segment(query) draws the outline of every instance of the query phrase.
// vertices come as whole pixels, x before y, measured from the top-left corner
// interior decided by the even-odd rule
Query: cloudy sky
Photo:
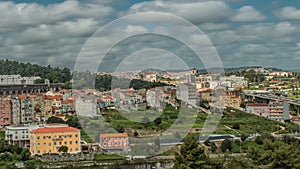
[[[152,1],[130,0],[46,0],[39,1],[29,0],[14,0],[10,1],[0,0],[0,58],[45,65],[66,66],[73,69],[80,53],[92,35],[97,35],[96,31],[112,21],[121,17],[142,12],[159,12],[171,14],[185,19],[198,27],[209,40],[217,52],[224,67],[252,66],[257,65],[268,67],[274,67],[286,69],[300,69],[300,0],[221,0],[217,1],[211,0],[162,0]],[[165,65],[170,58],[179,55],[184,62],[193,63],[196,68],[204,66],[190,59],[195,54],[182,44],[173,39],[147,35],[124,40],[116,47],[112,48],[106,60],[119,60],[126,65],[131,61],[135,59],[134,65],[145,63],[155,65],[160,64]],[[163,17],[144,17],[136,18],[135,22],[127,25],[122,31],[113,30],[104,38],[97,42],[97,49],[105,52],[110,39],[114,41],[125,33],[137,32],[144,33],[149,32],[150,27],[155,28],[148,23],[155,23],[156,32],[169,32],[172,27],[161,27],[160,23],[167,23],[172,21]],[[187,37],[187,39],[193,39],[197,46],[203,37],[197,36],[191,28],[177,22],[173,28],[181,33],[185,30],[181,37]],[[152,48],[154,52],[149,54],[149,50],[139,47]],[[133,58],[122,59],[124,53]],[[87,56],[93,61],[98,59],[91,56]],[[160,52],[165,59],[159,59]],[[148,59],[142,59],[144,54]],[[174,64],[171,60],[169,66]]]

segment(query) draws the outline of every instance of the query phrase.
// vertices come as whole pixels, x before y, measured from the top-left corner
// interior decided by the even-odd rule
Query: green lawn
[[[263,133],[269,133],[276,132],[278,128],[278,126],[282,126],[286,127],[288,133],[290,132],[294,132],[298,130],[298,125],[291,123],[286,124],[275,121],[261,117],[251,114],[238,110],[235,109],[236,112],[231,112],[229,111],[224,113],[224,118],[222,118],[215,133],[224,134],[242,134]],[[238,125],[240,129],[230,129],[228,128],[233,128],[234,125]]]
[[[95,154],[94,157],[94,161],[103,161],[118,160],[122,160],[125,158],[114,154]]]
[[[180,110],[177,110],[169,105],[167,105],[166,109],[159,116],[161,120],[159,124],[154,122],[154,120],[150,118],[150,122],[146,123],[142,123],[136,122],[143,117],[147,117],[148,112],[150,114],[153,112],[147,111],[140,111],[138,117],[130,117],[134,119],[130,119],[124,118],[129,116],[129,114],[125,114],[121,113],[116,110],[111,110],[107,111],[103,118],[96,118],[82,119],[83,123],[84,123],[90,128],[83,128],[86,130],[82,134],[82,139],[88,142],[92,142],[97,137],[99,130],[102,133],[108,133],[115,132],[114,128],[115,129],[121,126],[126,130],[127,129],[137,130],[141,132],[143,131],[147,133],[156,133],[159,131],[163,131],[171,127],[171,126],[176,120]],[[239,110],[235,110],[235,112],[231,112],[230,110],[224,110],[224,117],[220,121],[216,130],[214,133],[217,134],[243,134],[264,133],[268,133],[277,132],[278,126],[282,126],[286,127],[287,131],[281,131],[281,133],[288,133],[293,132],[298,130],[298,125],[292,123],[286,124],[271,120],[251,114]],[[199,112],[195,123],[192,127],[199,129],[199,133],[206,120],[208,115],[202,112]],[[185,127],[190,124],[182,122],[178,125]],[[196,117],[191,116],[187,116],[186,119],[192,119]],[[189,111],[189,109],[181,110],[181,114],[183,110],[184,111]],[[239,126],[237,128],[233,126]],[[138,112],[134,112],[135,114]]]

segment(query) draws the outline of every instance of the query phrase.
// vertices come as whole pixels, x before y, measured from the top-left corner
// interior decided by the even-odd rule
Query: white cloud
[[[111,7],[100,4],[88,4],[80,3],[75,0],[67,0],[66,2],[45,6],[39,5],[35,3],[24,3],[16,4],[11,1],[6,2],[0,1],[0,30],[8,30],[4,28],[12,29],[16,29],[19,27],[33,26],[41,24],[52,24],[58,22],[69,20],[73,18],[78,18],[76,19],[85,18],[89,18],[102,19],[111,14],[112,14],[113,10]]]
[[[257,21],[261,21],[266,19],[265,15],[263,14],[262,13],[251,6],[244,6],[239,9],[238,10],[237,12],[232,18],[233,21],[242,22],[248,22]]]
[[[122,30],[125,31],[123,32],[128,34],[137,33],[144,33],[148,32],[147,28],[146,28],[142,26],[129,25],[125,28],[127,29]]]
[[[295,33],[296,33],[297,29],[298,29],[300,28],[296,28],[293,24],[292,26],[289,22],[285,21],[286,22],[281,22],[276,25],[276,31],[281,35],[289,35]]]
[[[143,2],[135,4],[130,8],[130,12],[132,13],[143,12],[154,12],[152,11],[160,12],[164,12],[174,14],[184,18],[196,24],[206,22],[214,22],[225,21],[228,16],[230,16],[232,12],[229,6],[225,3],[221,1],[202,1],[192,2],[180,1],[182,2],[158,1],[154,2],[150,1],[152,2]]]
[[[291,6],[287,6],[285,7],[284,7],[281,9],[275,12],[275,13],[277,16],[278,17],[281,19],[285,19],[298,20],[300,19],[300,9],[295,8],[297,7]]]

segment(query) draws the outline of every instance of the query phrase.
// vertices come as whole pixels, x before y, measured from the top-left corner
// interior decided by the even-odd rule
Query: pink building
[[[10,125],[11,121],[11,107],[10,100],[0,100],[0,126],[6,126]]]
[[[250,113],[256,114],[257,115],[266,117],[269,112],[269,106],[267,104],[263,103],[248,103],[246,106],[246,111]]]
[[[112,133],[110,134],[100,134],[99,138],[100,144],[101,145],[103,149],[123,150],[128,150],[129,145],[128,134],[126,133]]]

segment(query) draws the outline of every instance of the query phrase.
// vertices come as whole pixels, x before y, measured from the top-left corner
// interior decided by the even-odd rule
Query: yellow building
[[[225,102],[226,106],[237,108],[239,108],[242,102],[241,98],[237,96],[231,95],[226,95]]]
[[[33,129],[30,133],[30,151],[32,155],[40,155],[50,153],[61,153],[58,151],[61,146],[65,146],[68,147],[68,153],[80,153],[81,151],[80,136],[80,130],[72,127],[53,127],[49,126],[47,127],[41,128],[34,130]]]

